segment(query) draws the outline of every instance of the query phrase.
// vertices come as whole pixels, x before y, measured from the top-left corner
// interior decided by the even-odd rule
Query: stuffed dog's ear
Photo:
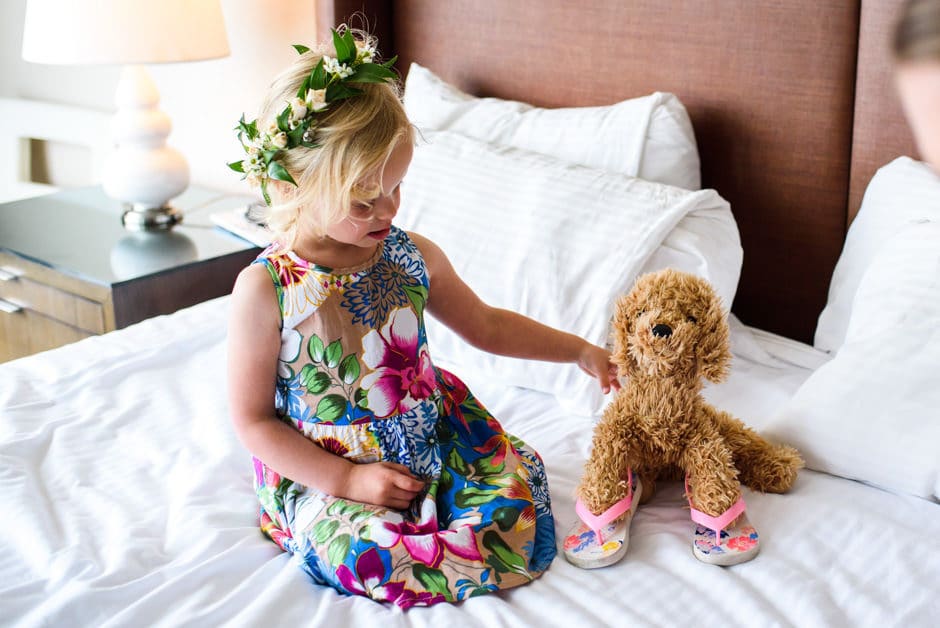
[[[637,307],[635,291],[621,297],[617,302],[611,328],[613,340],[613,349],[611,359],[618,368],[622,376],[631,376],[636,373],[638,366],[629,349],[629,337],[634,331],[634,326],[636,322]]]
[[[707,313],[702,322],[703,332],[698,348],[698,355],[700,370],[700,374],[712,383],[721,383],[727,376],[731,361],[729,334],[729,328],[726,315],[716,294],[711,298]]]

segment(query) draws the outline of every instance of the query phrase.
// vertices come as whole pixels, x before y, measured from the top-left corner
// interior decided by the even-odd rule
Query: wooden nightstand
[[[236,274],[258,254],[260,248],[211,224],[208,214],[251,203],[252,197],[227,195],[193,186],[172,202],[184,213],[184,222],[168,233],[144,233],[127,231],[121,224],[121,204],[105,196],[100,187],[80,188],[0,205],[0,362],[66,344],[91,335],[99,334],[230,293]]]

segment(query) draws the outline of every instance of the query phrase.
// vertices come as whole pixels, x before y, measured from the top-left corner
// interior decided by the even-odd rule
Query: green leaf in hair
[[[351,51],[344,36],[339,35],[336,30],[331,29],[332,37],[337,61],[344,64],[350,62],[351,58],[355,56],[356,52],[356,48],[354,42]]]
[[[395,73],[381,65],[370,63],[359,66],[353,74],[346,81],[352,83],[381,83],[396,77]]]
[[[286,169],[281,164],[276,161],[272,161],[268,164],[267,173],[270,178],[290,183],[296,186],[297,184]]]

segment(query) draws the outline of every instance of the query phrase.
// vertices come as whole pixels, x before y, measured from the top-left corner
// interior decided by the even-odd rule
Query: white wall
[[[173,128],[168,143],[183,153],[189,163],[192,182],[225,191],[248,192],[248,186],[224,164],[240,157],[241,151],[232,130],[243,111],[249,119],[254,117],[264,90],[278,71],[289,63],[296,54],[291,43],[313,44],[316,35],[315,0],[221,0],[232,55],[223,59],[198,62],[147,66],[161,94],[160,106],[173,120]],[[53,66],[28,63],[21,59],[22,32],[26,0],[1,0],[0,5],[0,97],[26,98],[113,111],[113,95],[119,75],[118,67]],[[2,124],[16,124],[11,119]]]

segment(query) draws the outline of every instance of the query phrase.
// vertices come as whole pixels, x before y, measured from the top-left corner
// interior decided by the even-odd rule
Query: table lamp
[[[169,229],[183,218],[168,202],[187,188],[189,181],[189,168],[182,154],[165,144],[171,129],[170,117],[157,108],[159,93],[142,64],[204,60],[228,56],[229,49],[219,0],[27,0],[22,55],[26,61],[49,64],[124,64],[116,92],[117,109],[113,123],[114,147],[104,165],[102,179],[104,191],[110,196],[123,202],[126,208],[122,219],[126,228],[134,230],[152,230]]]

